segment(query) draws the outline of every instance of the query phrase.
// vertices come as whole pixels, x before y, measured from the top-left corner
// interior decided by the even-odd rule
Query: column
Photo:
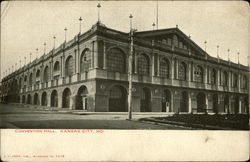
[[[177,58],[175,63],[176,63],[175,67],[176,65],[176,79],[179,79],[178,72],[179,64],[179,60]]]
[[[188,62],[188,66],[187,71],[188,75],[187,80],[189,83],[191,80],[191,64],[192,63]]]
[[[65,58],[64,53],[61,60],[61,76],[64,77],[65,71],[64,65],[65,61],[63,60],[65,59],[64,56]]]
[[[206,64],[205,67],[205,68],[203,76],[204,80],[204,84],[207,84],[207,78],[208,68]]]
[[[158,53],[157,58],[157,76],[160,76],[160,55]]]
[[[188,113],[192,113],[192,104],[191,101],[192,103],[191,98],[191,93],[190,92],[186,92],[188,93]]]
[[[155,56],[153,52],[152,59],[152,77],[155,76]]]
[[[171,77],[170,75],[171,79],[172,81],[174,78],[174,65],[175,67],[174,62],[173,56],[171,59]]]
[[[170,110],[170,112],[174,112],[173,107],[174,103],[173,99],[174,95],[174,93],[173,95],[174,91],[171,91],[171,102],[170,107],[171,105]]]
[[[92,50],[93,58],[92,56],[93,60],[93,68],[98,68],[98,50],[97,41],[93,41],[92,44]]]
[[[139,73],[138,72],[138,55],[135,51],[134,53],[135,57],[135,74]]]
[[[75,73],[78,74],[79,74],[79,46],[78,49],[75,49]]]
[[[107,60],[106,47],[106,42],[103,42],[103,69],[107,69]]]
[[[205,94],[205,113],[208,113],[208,94]]]

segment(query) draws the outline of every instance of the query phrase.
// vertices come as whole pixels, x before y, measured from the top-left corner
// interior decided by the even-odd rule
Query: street
[[[154,129],[158,130],[169,129],[188,129],[180,127],[171,125],[158,125],[150,123],[145,123],[134,120],[133,121],[127,120],[127,113],[99,113],[73,114],[69,112],[52,111],[39,109],[33,107],[29,107],[18,105],[12,105],[0,104],[0,128],[6,128],[37,129]],[[150,114],[146,115],[137,113],[137,115],[134,115],[134,119],[136,119],[150,116]]]

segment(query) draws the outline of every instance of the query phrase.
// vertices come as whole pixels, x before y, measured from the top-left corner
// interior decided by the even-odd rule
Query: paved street
[[[0,128],[20,128],[25,129],[23,128],[30,129],[48,129],[46,128],[55,129],[184,129],[184,128],[171,125],[157,125],[149,123],[144,123],[136,121],[130,121],[126,120],[128,114],[124,113],[84,113],[72,114],[72,112],[55,111],[38,109],[33,107],[29,107],[17,105],[10,105],[0,104]],[[154,116],[156,114],[142,114],[138,113],[133,116],[138,119],[138,118]],[[160,113],[156,116],[162,116]]]

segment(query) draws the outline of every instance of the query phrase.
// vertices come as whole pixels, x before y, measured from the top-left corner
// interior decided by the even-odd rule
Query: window
[[[169,64],[168,60],[164,59],[160,61],[160,70],[159,74],[162,78],[163,77],[169,78]]]
[[[48,66],[46,66],[44,72],[44,81],[47,82],[48,82],[49,78],[49,70]]]
[[[74,72],[74,61],[72,56],[69,56],[66,61],[65,66],[65,76],[67,77],[68,76],[72,76]]]
[[[176,35],[174,35],[173,38],[173,43],[175,47],[178,47],[178,39]]]
[[[197,66],[195,68],[194,74],[196,83],[197,82],[198,82],[202,83],[203,81],[203,72],[202,68],[203,67]]]
[[[60,66],[58,60],[54,65],[54,72],[58,72],[60,70]]]
[[[138,59],[138,74],[143,75],[149,75],[149,60],[146,55],[143,54],[139,56]]]
[[[211,84],[214,84],[212,85],[216,84],[216,71],[217,70],[213,69],[211,75]]]
[[[123,73],[125,72],[125,59],[124,54],[120,49],[115,48],[111,49],[108,53],[107,58],[107,63],[108,69],[109,71],[113,71]]]
[[[117,99],[122,97],[122,93],[119,87],[115,86],[111,88],[110,91],[110,98],[114,98],[113,99],[117,98]]]
[[[33,80],[32,76],[33,77],[31,72],[29,79],[29,85],[32,85]]]
[[[241,87],[246,88],[247,88],[247,77],[245,76],[243,76],[243,86]]]
[[[87,50],[84,50],[81,56],[80,63],[80,72],[82,73],[88,71],[91,67],[91,54],[89,50],[90,49],[85,49]]]
[[[232,87],[236,88],[238,83],[238,78],[237,74],[234,74],[233,77]]]
[[[183,62],[179,64],[178,75],[179,80],[186,80],[186,66],[184,62]]]
[[[227,86],[228,84],[228,76],[226,71],[223,72],[222,84],[223,86]]]

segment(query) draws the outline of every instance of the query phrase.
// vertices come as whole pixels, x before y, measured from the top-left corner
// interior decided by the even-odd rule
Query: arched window
[[[67,77],[68,76],[72,76],[74,72],[74,61],[72,56],[69,56],[66,61],[65,64],[65,76]]]
[[[120,49],[116,48],[111,48],[113,49],[109,50],[107,57],[107,63],[108,69],[109,71],[113,71],[123,73],[125,72],[125,65],[126,63],[124,54]]]
[[[26,85],[27,78],[26,74],[24,78],[24,82]]]
[[[29,85],[32,85],[33,80],[33,76],[31,72],[30,74],[29,81]]]
[[[44,78],[44,82],[48,82],[49,78],[49,69],[47,65],[44,70],[44,76],[43,74]]]
[[[149,60],[147,56],[143,54],[139,56],[138,59],[138,74],[143,75],[149,75]]]
[[[203,81],[203,70],[201,66],[196,66],[195,69],[194,74],[196,83],[197,82],[198,82],[202,83]]]
[[[228,84],[228,76],[226,71],[223,72],[222,84],[223,86],[227,86]]]
[[[160,61],[160,70],[159,74],[162,78],[163,77],[169,78],[169,61],[166,59],[164,59]]]
[[[243,86],[241,87],[246,88],[247,88],[247,78],[244,74],[243,79]]]
[[[179,80],[186,80],[186,66],[184,62],[181,62],[179,65],[178,72],[178,76]]]
[[[40,70],[37,70],[36,75],[36,80],[39,80],[40,76]]]
[[[54,65],[54,69],[53,70],[54,72],[58,72],[60,69],[60,65],[58,61],[56,61]]]
[[[211,84],[214,84],[212,85],[216,84],[216,70],[214,68],[211,73]]]
[[[89,49],[85,49],[82,53],[81,55],[80,64],[80,72],[82,73],[88,71],[91,66],[91,51],[90,53]]]
[[[238,82],[238,78],[237,74],[234,74],[233,77],[233,81],[232,85],[235,89],[237,86]]]

